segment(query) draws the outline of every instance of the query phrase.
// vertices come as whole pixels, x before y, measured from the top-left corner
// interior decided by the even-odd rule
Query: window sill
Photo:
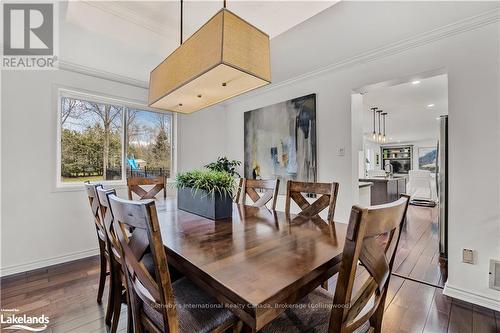
[[[80,192],[85,191],[84,183],[64,184],[59,184],[54,187],[51,192],[53,193],[66,192]],[[106,188],[125,189],[128,188],[126,182],[120,181],[106,181],[104,182],[95,182],[100,183]],[[167,188],[170,186],[175,188],[175,179],[167,179]]]
[[[82,183],[66,184],[59,184],[57,185],[53,188],[52,193],[65,192],[76,192],[85,191],[85,187],[83,181]],[[127,188],[127,186],[125,182],[121,181],[108,181],[106,182],[97,182],[95,183],[100,183],[106,188],[113,188],[120,189]]]

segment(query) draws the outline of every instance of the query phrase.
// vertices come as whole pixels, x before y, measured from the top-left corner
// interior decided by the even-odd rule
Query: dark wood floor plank
[[[444,333],[448,332],[449,323],[450,319],[451,303],[452,303],[451,299],[443,294],[441,288],[435,288],[434,296],[426,321],[423,332],[428,333]]]
[[[388,292],[386,297],[386,301],[385,308],[387,309],[394,299],[394,298],[399,291],[403,284],[405,280],[405,279],[402,278],[397,276],[391,276],[391,279],[389,285]]]
[[[403,284],[386,310],[384,315],[383,332],[399,332],[403,331],[410,332],[422,332],[424,327],[425,323],[434,295],[435,288],[427,285],[408,280],[404,280]]]
[[[473,314],[472,305],[468,303],[453,299],[451,308],[449,328],[448,333],[473,333]]]
[[[424,207],[410,206],[408,212],[408,218],[402,234],[395,261],[394,270],[398,274],[438,286],[444,286],[446,272],[442,268],[439,263],[439,243],[437,221],[438,208],[428,208]]]
[[[473,305],[473,333],[496,333],[497,331],[495,315],[493,311],[479,306]]]

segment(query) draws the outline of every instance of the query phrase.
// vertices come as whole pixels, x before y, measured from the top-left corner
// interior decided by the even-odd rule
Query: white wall
[[[1,276],[96,254],[97,241],[86,194],[82,191],[59,191],[55,190],[56,178],[56,142],[57,106],[54,97],[58,85],[141,102],[146,102],[147,90],[62,70],[56,71],[27,71],[2,71],[1,105],[2,109],[1,138],[2,165],[1,210],[2,225],[1,242]],[[125,195],[123,189],[120,194]]]
[[[449,278],[446,289],[446,294],[500,310],[500,292],[488,289],[488,262],[490,258],[500,258],[500,201],[499,106],[499,10],[490,11],[477,15],[494,7],[498,8],[498,3],[470,3],[374,2],[370,3],[342,2],[272,40],[272,57],[273,85],[237,98],[226,104],[226,134],[228,156],[243,160],[243,112],[311,93],[317,93],[318,181],[340,181],[340,190],[336,219],[346,221],[352,204],[357,201],[357,151],[362,149],[361,144],[352,142],[351,95],[353,89],[398,78],[409,78],[419,73],[445,68],[449,78],[450,176],[449,225]],[[477,260],[474,265],[461,264],[461,248],[476,249]],[[338,148],[346,148],[346,156],[337,156]],[[201,146],[193,155],[209,147]]]
[[[177,116],[178,128],[177,138],[178,160],[177,166],[179,171],[185,171],[200,168],[209,163],[215,161],[218,157],[227,155],[226,148],[226,133],[225,129],[226,121],[226,114],[224,108],[220,106],[216,106],[191,114],[180,114]],[[229,154],[228,158],[233,158]]]

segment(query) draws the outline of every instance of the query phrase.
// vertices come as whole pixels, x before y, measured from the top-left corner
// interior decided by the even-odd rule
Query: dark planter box
[[[210,219],[217,220],[231,218],[232,214],[233,202],[231,197],[218,194],[218,193],[207,194],[207,192],[201,190],[195,191],[190,188],[180,188],[178,191],[178,208],[185,211],[205,217]]]

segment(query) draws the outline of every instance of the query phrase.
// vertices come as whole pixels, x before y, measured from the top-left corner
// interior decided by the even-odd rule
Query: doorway
[[[448,74],[433,72],[414,76],[404,79],[381,83],[364,87],[353,94],[353,147],[358,153],[356,168],[360,185],[360,193],[359,200],[361,205],[377,205],[396,200],[404,192],[412,197],[398,249],[393,269],[393,275],[438,287],[443,287],[447,277],[446,263],[447,249],[447,129],[448,107]]]

